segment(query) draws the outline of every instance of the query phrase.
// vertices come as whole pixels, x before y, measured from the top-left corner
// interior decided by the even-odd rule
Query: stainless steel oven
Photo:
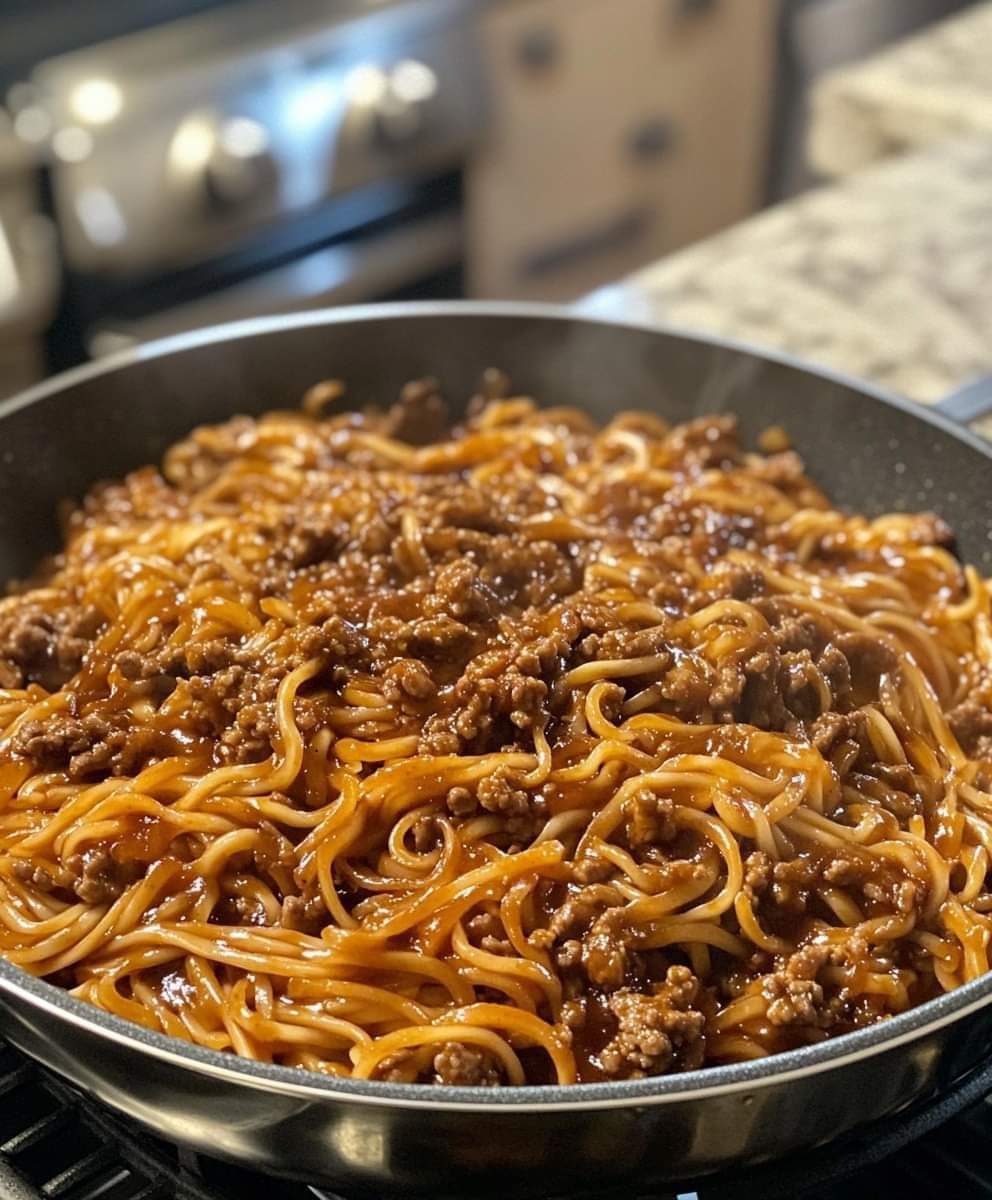
[[[30,157],[0,113],[0,396],[17,390],[38,378],[44,371],[43,334],[54,312],[58,286],[58,272],[54,231],[50,221],[39,212],[38,182]]]
[[[45,205],[58,230],[62,268],[60,304],[48,336],[49,367],[59,367],[128,343],[217,321],[320,304],[422,295],[458,296],[464,255],[461,185],[463,163],[485,130],[487,112],[476,4],[468,0],[255,0],[231,4],[45,59],[9,94],[19,140],[36,148]]]

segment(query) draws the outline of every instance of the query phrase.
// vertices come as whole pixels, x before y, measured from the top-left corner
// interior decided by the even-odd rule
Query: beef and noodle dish
[[[301,408],[199,429],[169,450],[162,464],[98,486],[65,517],[63,550],[0,601],[0,952],[12,963],[127,1021],[218,1051],[353,1079],[492,1086],[639,1078],[758,1058],[880,1022],[988,971],[992,907],[992,631],[987,583],[952,555],[950,530],[933,514],[867,517],[834,508],[775,429],[750,453],[725,415],[670,427],[652,413],[623,412],[602,429],[573,408],[540,408],[491,371],[462,421],[449,426],[436,384],[411,382],[391,410],[341,414],[341,385],[317,384]]]

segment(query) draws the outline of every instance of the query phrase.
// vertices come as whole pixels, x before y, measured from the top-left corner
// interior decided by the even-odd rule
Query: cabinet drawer
[[[470,287],[479,295],[569,297],[740,217],[752,207],[761,182],[774,5],[745,0],[712,0],[707,4],[670,0],[520,0],[489,9],[485,21],[486,55],[493,93],[496,126],[489,145],[472,165],[467,179]]]

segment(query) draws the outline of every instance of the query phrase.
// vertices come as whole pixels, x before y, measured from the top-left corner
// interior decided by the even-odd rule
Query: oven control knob
[[[257,200],[274,186],[276,175],[275,162],[271,153],[269,135],[264,125],[253,119],[245,117],[233,117],[218,123],[215,129],[211,149],[204,165],[204,183],[209,203],[219,208],[234,207]]]
[[[374,106],[374,125],[376,140],[386,147],[398,146],[415,140],[425,127],[429,102],[437,91],[438,81],[432,68],[416,59],[401,60],[387,73],[383,73],[383,84]]]

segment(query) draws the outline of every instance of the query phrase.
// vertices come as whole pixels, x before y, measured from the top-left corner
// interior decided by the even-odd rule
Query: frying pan
[[[634,1180],[640,1193],[663,1181],[766,1160],[825,1142],[959,1083],[988,1058],[992,1043],[992,974],[874,1027],[776,1057],[669,1077],[558,1088],[446,1089],[324,1078],[188,1046],[98,1011],[0,960],[0,1019],[4,1035],[29,1054],[168,1139],[258,1168],[367,1195],[542,1195],[606,1191]],[[61,499],[152,460],[197,424],[297,403],[308,385],[328,375],[349,381],[349,404],[392,400],[404,380],[428,374],[439,376],[452,403],[471,394],[483,368],[496,364],[545,404],[574,404],[605,420],[618,408],[649,408],[676,422],[707,412],[735,411],[747,440],[772,423],[785,427],[814,477],[840,505],[865,512],[934,509],[957,530],[961,556],[992,574],[992,450],[953,421],[843,378],[723,340],[585,318],[572,311],[518,304],[429,304],[355,308],[251,321],[169,339],[66,374],[0,405],[0,579],[19,576],[56,543],[55,508]],[[974,415],[986,405],[970,396],[961,409]]]

